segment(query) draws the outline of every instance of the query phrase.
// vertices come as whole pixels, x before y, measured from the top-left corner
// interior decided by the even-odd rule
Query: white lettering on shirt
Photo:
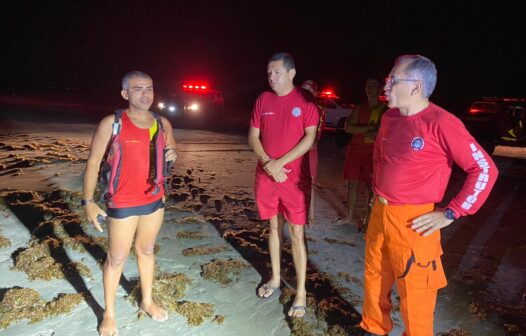
[[[480,193],[486,188],[489,178],[489,174],[488,174],[490,166],[484,155],[484,153],[476,147],[473,142],[470,146],[472,153],[472,157],[477,163],[481,170],[474,188],[471,194],[467,196],[466,200],[462,203],[461,207],[468,211],[477,200]]]

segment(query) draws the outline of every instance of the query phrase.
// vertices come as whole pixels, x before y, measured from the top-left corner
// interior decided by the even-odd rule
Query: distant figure
[[[361,327],[371,335],[388,335],[393,327],[391,316],[391,290],[395,282],[400,299],[400,311],[405,328],[404,336],[433,336],[433,317],[438,289],[444,287],[447,283],[441,261],[440,230],[462,216],[475,213],[485,202],[497,178],[498,171],[491,158],[466,130],[462,122],[455,116],[428,100],[435,87],[437,72],[433,62],[421,55],[405,55],[398,57],[386,81],[385,89],[390,109],[384,114],[374,149],[374,168],[373,189],[376,196],[368,229],[366,233],[364,299]],[[442,201],[454,162],[467,173],[466,181],[459,193],[448,203],[445,209],[436,208],[435,204]]]
[[[313,145],[308,153],[309,163],[310,173],[311,171],[312,183],[310,200],[309,215],[309,225],[315,225],[315,213],[314,209],[315,197],[315,182],[317,175],[318,161],[318,157],[317,142],[321,139],[323,128],[324,121],[325,117],[324,110],[321,106],[318,105],[319,117],[319,123],[316,138]],[[318,85],[312,80],[305,80],[300,87],[308,91],[313,95],[315,100]]]
[[[166,161],[176,160],[175,145],[172,128],[168,120],[150,111],[154,96],[152,78],[141,71],[133,71],[123,77],[121,96],[130,103],[126,110],[117,112],[102,119],[93,137],[84,177],[83,205],[88,220],[93,223],[97,230],[103,232],[102,225],[107,219],[108,237],[108,249],[103,271],[105,310],[102,322],[99,327],[99,334],[104,336],[118,335],[118,329],[116,325],[115,296],[123,268],[135,238],[135,248],[140,277],[141,293],[140,309],[154,320],[165,321],[168,316],[167,311],[152,301],[152,289],[154,277],[154,248],[157,235],[163,221],[164,211],[165,169]],[[94,196],[100,166],[109,145],[109,151],[105,163],[109,170],[104,172],[109,184],[105,196],[107,203],[107,214],[95,203]]]
[[[269,298],[280,288],[281,277],[280,266],[284,219],[287,219],[292,245],[292,251],[297,280],[296,294],[293,304],[287,314],[292,317],[303,317],[306,311],[306,291],[305,287],[307,258],[304,236],[304,226],[307,222],[312,179],[308,164],[303,155],[308,152],[315,140],[319,119],[318,111],[312,95],[294,86],[293,79],[296,73],[294,60],[291,55],[284,53],[277,53],[270,58],[267,67],[268,83],[274,92],[265,92],[260,95],[255,103],[251,119],[248,140],[250,146],[258,158],[258,163],[256,168],[254,189],[260,217],[270,221],[269,248],[272,270],[271,279],[256,290],[259,298]]]
[[[370,199],[372,195],[373,151],[374,142],[379,128],[382,114],[387,110],[387,106],[378,99],[382,91],[382,83],[379,78],[369,77],[366,82],[365,89],[367,99],[356,106],[347,120],[345,124],[345,132],[352,134],[352,139],[348,146],[343,172],[343,176],[347,181],[347,213],[345,218],[338,222],[347,224],[352,223],[356,205],[358,186],[363,185],[366,187],[367,195],[366,215],[363,221],[359,221],[357,225],[358,232],[362,230],[368,217]]]

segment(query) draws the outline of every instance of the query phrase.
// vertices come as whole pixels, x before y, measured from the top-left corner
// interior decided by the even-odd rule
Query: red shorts
[[[269,175],[256,174],[254,188],[259,214],[261,219],[269,219],[280,213],[283,214],[288,222],[298,225],[305,225],[308,221],[308,210],[310,205],[311,181],[292,181],[289,179],[282,183],[276,183]]]
[[[373,146],[353,146],[350,144],[347,151],[344,167],[343,174],[343,178],[349,180],[356,180],[370,184],[372,184],[373,164]]]
[[[308,153],[309,163],[310,175],[312,178],[313,183],[317,175],[318,161],[318,152],[317,147],[315,144]]]

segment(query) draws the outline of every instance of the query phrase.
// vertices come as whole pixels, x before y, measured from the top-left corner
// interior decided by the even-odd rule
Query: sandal
[[[272,286],[268,283],[264,284],[257,290],[257,291],[256,295],[261,299],[268,299],[272,297],[276,291],[278,292],[280,291],[280,287],[279,286],[275,287]],[[264,290],[262,294],[260,296],[259,291],[262,288]]]
[[[300,305],[295,305],[297,306],[292,306],[289,311],[288,314],[289,317],[298,318],[302,318],[305,316],[306,312],[306,306]],[[304,311],[304,314],[300,316],[296,316],[294,315],[296,311],[300,311],[298,310]]]

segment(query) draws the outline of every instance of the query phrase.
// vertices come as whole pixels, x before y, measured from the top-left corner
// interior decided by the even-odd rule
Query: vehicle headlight
[[[165,104],[163,102],[159,102],[157,105],[158,108],[162,110],[165,109]]]
[[[170,112],[174,112],[176,110],[175,106],[171,105],[168,107],[168,109]]]
[[[190,110],[194,111],[198,111],[199,109],[199,105],[195,103],[191,104],[188,108]]]

